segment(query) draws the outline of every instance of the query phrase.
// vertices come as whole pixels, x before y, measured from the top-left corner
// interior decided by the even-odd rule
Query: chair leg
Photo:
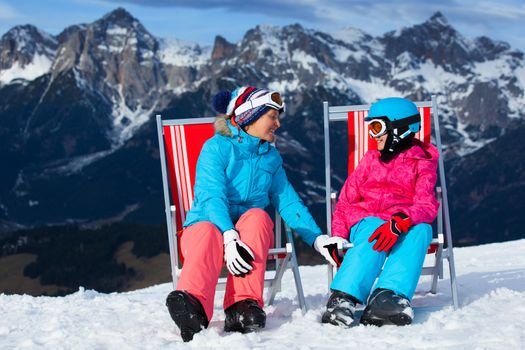
[[[430,292],[433,294],[436,294],[437,292],[437,286],[439,274],[439,269],[437,265],[437,263],[434,269],[432,276],[432,280]]]
[[[328,290],[330,293],[330,286],[333,280],[334,276],[334,267],[330,264],[327,265],[328,273]]]
[[[303,314],[307,313],[307,308],[303,291],[302,284],[300,276],[299,271],[297,260],[295,256],[295,249],[292,253],[292,257],[291,261],[294,278],[298,295],[299,304]]]
[[[281,261],[277,270],[271,286],[268,291],[268,305],[272,305],[274,301],[276,294],[278,291],[283,274],[287,267],[290,260],[291,254],[287,254],[285,258],[281,260]]]
[[[459,301],[457,289],[457,284],[455,270],[455,266],[453,257],[451,258],[449,254],[448,258],[450,275],[451,290],[453,302],[454,309],[457,310],[459,307]]]
[[[291,265],[294,277],[298,298],[299,304],[303,314],[307,313],[307,308],[304,295],[302,284],[299,271],[297,258],[296,254],[296,250],[293,241],[293,237],[291,229],[286,225],[286,231],[287,241],[291,246]]]
[[[440,242],[437,250],[435,254],[435,261],[432,274],[431,293],[436,295],[437,291],[437,283],[439,278],[443,278],[442,274],[443,258],[443,244],[441,243]]]

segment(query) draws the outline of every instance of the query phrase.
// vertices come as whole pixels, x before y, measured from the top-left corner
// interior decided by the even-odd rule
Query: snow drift
[[[303,316],[298,307],[291,270],[283,277],[283,290],[277,296],[275,305],[265,308],[268,316],[266,329],[261,332],[244,335],[223,333],[224,315],[222,308],[222,291],[216,295],[215,313],[209,328],[195,336],[194,340],[187,344],[183,342],[164,305],[165,298],[173,286],[169,283],[131,292],[106,294],[84,289],[65,297],[33,297],[25,295],[0,295],[0,349],[33,349],[37,348],[58,349],[103,349],[216,348],[245,349],[251,348],[278,349],[361,348],[386,349],[523,349],[525,345],[525,332],[522,320],[525,313],[525,239],[518,241],[455,249],[461,309],[454,311],[450,303],[450,291],[447,274],[439,283],[437,295],[426,294],[430,281],[422,277],[412,304],[416,307],[414,324],[406,327],[385,326],[381,328],[362,326],[346,329],[320,323],[321,312],[328,297],[326,266],[302,266],[300,269],[309,311]]]

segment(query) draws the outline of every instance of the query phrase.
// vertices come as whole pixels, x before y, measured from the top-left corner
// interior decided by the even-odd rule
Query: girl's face
[[[245,131],[250,135],[259,138],[268,142],[273,142],[275,139],[275,132],[280,126],[279,113],[276,109],[271,109],[259,118],[254,122],[245,127]]]
[[[385,134],[377,138],[373,138],[376,140],[377,144],[377,149],[380,151],[384,150],[386,141],[388,136],[388,133],[385,133]]]

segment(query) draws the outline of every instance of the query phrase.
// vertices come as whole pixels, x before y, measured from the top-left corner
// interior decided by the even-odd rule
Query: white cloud
[[[10,20],[15,19],[21,17],[21,16],[13,7],[6,3],[2,2],[0,2],[0,19],[3,20]]]
[[[512,20],[520,19],[525,19],[525,4],[511,4],[499,3],[488,1],[484,1],[479,3],[471,9],[475,13],[477,12],[488,17],[499,18],[503,20],[507,19]]]

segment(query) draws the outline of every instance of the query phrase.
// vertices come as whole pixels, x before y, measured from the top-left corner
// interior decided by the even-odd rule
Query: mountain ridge
[[[30,30],[36,48],[24,51],[17,48],[14,28],[0,38],[0,97],[11,102],[0,107],[0,140],[0,158],[11,162],[0,178],[0,220],[7,227],[63,222],[94,222],[103,217],[117,217],[128,208],[139,208],[124,219],[152,222],[163,220],[162,200],[154,115],[158,114],[182,117],[213,116],[209,101],[215,92],[241,85],[259,85],[283,92],[287,101],[287,112],[283,117],[283,130],[277,144],[283,154],[288,174],[307,204],[317,213],[316,220],[322,221],[324,171],[317,162],[324,157],[322,138],[322,100],[334,105],[371,103],[378,98],[396,95],[418,100],[437,98],[446,160],[452,161],[474,153],[502,137],[515,119],[525,120],[525,62],[522,52],[513,49],[507,44],[484,37],[468,39],[455,30],[440,12],[423,23],[374,37],[361,30],[352,28],[333,35],[293,24],[282,27],[259,25],[247,31],[236,44],[217,35],[213,47],[153,37],[126,9],[120,8],[91,23],[70,26],[49,40],[36,28]],[[15,64],[30,64],[31,52],[54,53],[47,72],[37,77],[15,77]],[[334,188],[341,186],[345,171],[344,162],[333,162],[336,178]],[[345,140],[345,130],[334,130],[333,139]],[[342,145],[333,145],[339,154],[344,154]],[[75,192],[83,200],[70,198],[69,192]],[[24,57],[19,63],[13,57]],[[127,170],[134,169],[139,176]]]

